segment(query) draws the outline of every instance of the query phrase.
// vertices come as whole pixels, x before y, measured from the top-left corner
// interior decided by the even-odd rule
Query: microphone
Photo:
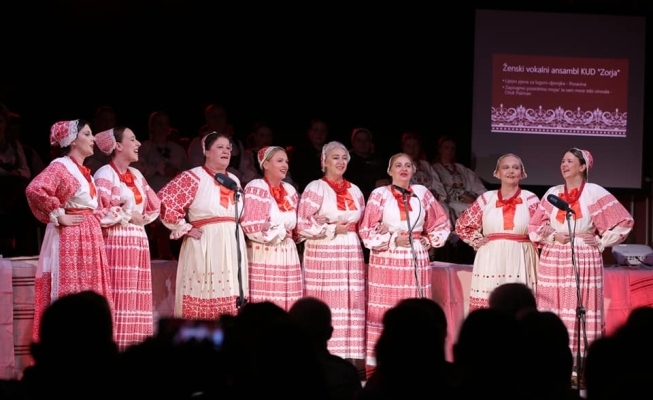
[[[547,200],[554,206],[566,212],[574,213],[575,215],[575,212],[566,201],[563,200],[559,197],[552,194],[547,195]]]
[[[393,184],[392,186],[398,191],[404,195],[409,195],[413,197],[417,197],[418,196],[411,192],[409,190]]]
[[[235,191],[239,191],[242,189],[240,189],[235,181],[226,175],[222,173],[217,173],[215,176],[216,181],[228,189]]]

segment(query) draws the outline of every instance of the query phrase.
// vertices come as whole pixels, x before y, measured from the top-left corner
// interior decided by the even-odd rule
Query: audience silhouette
[[[34,364],[25,369],[22,380],[26,394],[29,399],[63,398],[70,399],[78,399],[101,396],[108,396],[117,386],[118,371],[116,367],[119,357],[118,347],[113,338],[113,325],[111,311],[108,301],[101,295],[91,291],[84,291],[61,297],[53,302],[45,311],[41,319],[39,342],[32,344],[31,349]]]
[[[358,371],[354,365],[341,357],[330,353],[327,346],[328,342],[332,335],[333,331],[331,310],[325,302],[313,297],[304,297],[293,304],[289,311],[290,319],[305,333],[312,344],[319,361],[322,373],[326,381],[328,393],[331,400],[350,400],[357,397],[362,388]]]
[[[454,347],[454,361],[445,360],[447,321],[443,309],[431,299],[413,298],[402,300],[384,314],[382,333],[375,347],[377,369],[363,386],[356,369],[350,362],[328,352],[327,344],[333,331],[330,308],[322,301],[308,296],[298,300],[288,312],[270,302],[247,303],[236,316],[226,315],[215,321],[161,319],[155,335],[120,352],[114,340],[111,310],[106,299],[99,294],[89,291],[63,296],[52,303],[43,314],[40,327],[40,341],[31,345],[33,361],[20,380],[0,381],[0,398],[13,400],[56,398],[74,399],[107,397],[191,399],[275,398],[333,400],[381,400],[419,398],[426,395],[440,399],[500,398],[504,399],[579,400],[581,393],[572,387],[573,356],[569,346],[569,335],[561,319],[556,314],[536,310],[530,289],[520,284],[505,284],[494,290],[490,298],[490,308],[474,310],[465,319]],[[649,361],[653,355],[653,307],[634,309],[626,322],[615,334],[598,339],[589,348],[584,378],[589,400],[629,399],[642,397],[653,374],[653,366]]]

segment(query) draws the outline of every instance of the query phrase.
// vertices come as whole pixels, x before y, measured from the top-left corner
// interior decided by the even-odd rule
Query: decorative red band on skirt
[[[487,235],[488,240],[510,240],[518,242],[530,242],[528,235],[523,235],[507,233],[496,233]]]
[[[66,208],[65,210],[65,214],[70,215],[88,215],[92,214],[94,210],[86,208]]]
[[[413,231],[412,234],[413,239],[420,239],[422,236],[422,232]],[[408,232],[404,231],[400,231],[402,232],[398,232],[398,236],[408,236]]]
[[[212,218],[208,218],[194,221],[190,222],[193,227],[195,228],[199,228],[206,225],[211,224],[218,223],[231,222],[235,222],[235,218],[233,217],[210,217]]]

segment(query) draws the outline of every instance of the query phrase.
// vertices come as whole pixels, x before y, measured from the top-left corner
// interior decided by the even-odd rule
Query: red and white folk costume
[[[160,200],[136,168],[129,167],[125,173],[120,173],[115,164],[111,162],[98,169],[94,176],[101,203],[105,208],[120,207],[121,220],[113,224],[102,224],[114,299],[116,341],[121,349],[140,342],[153,334],[154,323],[153,314],[152,283],[150,251],[148,239],[144,226],[130,223],[133,211],[139,212],[145,218],[145,224],[151,223],[159,216]],[[104,154],[111,155],[116,145],[113,129],[96,134],[96,145]]]
[[[245,235],[240,232],[238,243],[236,240],[235,229],[242,229],[236,223],[234,191],[226,188],[218,183],[211,172],[204,165],[183,172],[174,178],[159,191],[158,195],[161,200],[161,212],[160,219],[171,232],[171,239],[183,239],[178,262],[176,290],[175,316],[190,319],[216,319],[223,314],[235,314],[237,310],[236,301],[240,294],[238,272],[238,245],[241,250],[242,285],[245,297],[249,296]],[[201,229],[203,233],[199,240],[184,236],[194,227]],[[240,186],[239,182],[234,174],[226,174]],[[239,213],[243,208],[242,200],[238,200]]]
[[[503,199],[499,190],[488,191],[477,198],[460,216],[456,222],[456,232],[463,241],[477,250],[474,261],[470,292],[469,311],[481,308],[487,308],[490,294],[495,288],[505,283],[519,282],[525,284],[535,292],[537,279],[538,257],[537,249],[528,236],[528,227],[530,219],[539,205],[539,200],[535,194],[526,190],[518,189],[514,196],[508,199]],[[478,244],[484,237],[490,240],[479,248]]]
[[[300,199],[298,211],[298,232],[305,240],[303,258],[305,286],[304,295],[315,297],[323,301],[330,307],[332,314],[332,323],[334,330],[327,347],[331,353],[347,359],[365,359],[365,321],[366,267],[357,228],[365,210],[364,196],[358,187],[346,180],[339,182],[328,181],[327,177],[310,182],[306,187]],[[351,230],[345,234],[335,234],[336,224],[342,221],[350,224]],[[320,224],[315,221],[317,216],[326,218],[328,222]],[[323,149],[322,158],[323,164],[327,152]]]
[[[411,185],[410,190],[415,196],[409,196],[409,211],[405,211],[402,199],[402,194],[391,186],[379,187],[372,192],[367,203],[363,219],[360,225],[360,235],[365,246],[371,250],[368,271],[368,296],[367,319],[367,365],[374,366],[376,362],[374,354],[374,347],[382,330],[382,318],[384,313],[403,299],[419,297],[412,251],[410,247],[397,247],[395,241],[398,235],[407,234],[406,213],[414,226],[413,233],[415,252],[417,256],[417,274],[424,297],[431,298],[431,272],[429,262],[428,250],[419,239],[425,236],[432,247],[443,247],[450,233],[451,228],[449,217],[430,191],[422,185]],[[389,232],[383,234],[377,233],[381,223],[388,227]]]
[[[70,157],[64,156],[53,160],[45,169],[30,182],[26,189],[26,195],[29,206],[36,218],[47,225],[40,253],[35,279],[35,310],[33,330],[33,340],[38,341],[41,316],[46,308],[54,301],[62,296],[87,290],[92,290],[106,297],[113,311],[110,275],[108,271],[107,258],[99,220],[118,220],[119,216],[116,211],[98,208],[98,195],[94,180],[88,169]],[[57,122],[51,127],[50,141],[52,145],[58,144],[62,148],[69,147],[78,135],[78,120]],[[84,215],[83,221],[79,224],[72,226],[59,225],[58,217],[65,214]]]
[[[251,300],[255,302],[270,301],[287,311],[303,294],[301,265],[295,240],[296,234],[298,195],[296,190],[291,184],[281,181],[278,187],[272,187],[265,178],[251,180],[244,189],[245,207],[241,223],[248,240],[249,277]],[[258,159],[260,166],[273,152],[284,149],[276,147],[265,147],[258,151]]]
[[[603,264],[602,253],[605,248],[619,244],[626,239],[633,227],[634,221],[630,214],[613,195],[599,185],[585,182],[579,188],[568,191],[565,185],[558,185],[549,189],[543,197],[529,224],[530,239],[542,245],[536,296],[539,310],[556,312],[568,328],[572,353],[576,354],[578,344],[576,315],[577,303],[576,281],[571,256],[571,247],[570,243],[562,244],[554,239],[556,232],[568,233],[566,212],[555,207],[546,200],[550,193],[566,201],[575,212],[571,221],[572,230],[575,227],[575,255],[580,276],[581,296],[586,313],[586,332],[589,345],[605,331],[603,284]],[[589,151],[581,150],[588,172],[592,167],[593,159]],[[598,241],[598,247],[584,241]],[[581,336],[581,351],[584,352],[583,340]]]

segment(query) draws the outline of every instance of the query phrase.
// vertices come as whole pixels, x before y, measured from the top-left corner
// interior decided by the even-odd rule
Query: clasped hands
[[[262,228],[262,232],[264,232],[264,233],[270,230],[275,225],[271,224],[271,221],[269,217],[268,220],[263,224]],[[286,237],[290,238],[294,240],[297,239],[293,237],[293,231],[288,229],[286,229]]]
[[[350,223],[346,221],[337,221],[339,222],[335,222],[336,227],[335,228],[335,233],[336,235],[341,234],[345,234],[350,230],[350,226],[354,223]],[[330,221],[327,217],[323,216],[315,216],[314,218],[315,222],[319,225],[325,224],[325,223],[329,225]]]
[[[588,235],[582,235],[581,238],[586,245],[594,247],[599,247],[600,243],[597,237],[593,235],[592,236]],[[556,232],[554,236],[554,240],[559,243],[564,244],[568,244],[570,241],[570,237],[568,233],[560,232]]]
[[[62,226],[74,226],[78,225],[83,221],[85,217],[84,215],[74,214],[62,214],[57,217],[57,222]]]
[[[131,216],[131,218],[129,222],[135,225],[143,226],[146,224],[146,220],[144,216],[140,212],[136,211],[132,211]]]
[[[403,231],[399,232],[395,239],[395,245],[398,247],[411,247],[411,235],[407,232]],[[431,246],[430,242],[427,237],[421,236],[419,240],[424,248],[428,250]]]

